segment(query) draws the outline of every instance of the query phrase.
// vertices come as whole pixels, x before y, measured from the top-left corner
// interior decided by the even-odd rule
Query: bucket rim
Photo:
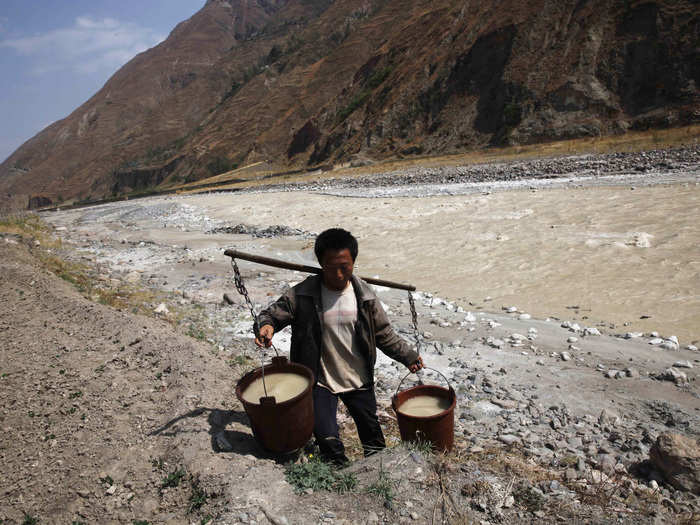
[[[246,387],[256,379],[262,376],[262,370],[264,367],[266,376],[284,372],[283,368],[292,368],[299,372],[304,372],[298,374],[306,377],[310,382],[305,389],[297,395],[280,403],[275,400],[275,406],[286,406],[296,402],[308,394],[313,387],[314,379],[313,373],[307,366],[289,361],[283,364],[270,363],[252,370],[239,379],[236,385],[235,392],[236,396],[244,406],[249,405],[257,407],[263,407],[262,403],[252,403],[244,399],[242,395],[242,384],[247,381]]]
[[[457,399],[456,393],[450,384],[449,388],[447,388],[437,385],[416,385],[400,392],[402,394],[417,390],[427,390],[425,389],[446,391],[448,393],[450,401],[450,406],[439,413],[428,416],[417,416],[409,415],[399,411],[399,407],[401,406],[398,402],[399,394],[397,391],[391,399],[392,408],[397,415],[397,417],[406,418],[409,420],[422,421],[428,421],[437,420],[442,418],[449,413],[454,411]]]

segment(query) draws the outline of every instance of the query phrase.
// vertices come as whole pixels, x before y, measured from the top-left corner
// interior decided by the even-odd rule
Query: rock
[[[692,369],[693,367],[692,363],[689,363],[691,362],[686,360],[684,361],[676,361],[673,365],[673,367],[680,368],[685,368]]]
[[[518,402],[513,400],[496,399],[492,399],[492,403],[505,409],[514,409],[518,407]]]
[[[480,401],[475,403],[473,407],[463,413],[464,415],[469,416],[475,420],[479,420],[485,418],[492,417],[500,413],[502,410],[500,407],[494,404],[489,401]]]
[[[668,341],[675,343],[676,346],[679,346],[679,341],[677,337],[678,336],[673,335],[667,338]]]
[[[504,310],[509,313],[514,313],[518,311],[517,307],[513,306],[509,306],[511,307],[504,307]]]
[[[111,485],[106,491],[105,493],[109,495],[111,495],[115,494],[116,490],[116,485]]]
[[[648,344],[656,346],[657,345],[659,345],[663,343],[663,339],[656,337],[654,338],[652,338],[648,343]]]
[[[609,378],[616,378],[618,375],[619,370],[611,369],[605,372],[605,376]]]
[[[561,355],[561,359],[564,361],[570,361],[571,359],[571,355],[567,352],[562,352]]]
[[[523,313],[518,316],[519,321],[520,320],[529,320],[531,319],[531,315],[526,313]]]
[[[625,339],[629,339],[638,338],[642,337],[644,334],[640,332],[627,332],[624,336]]]
[[[676,384],[680,384],[687,383],[688,381],[687,375],[683,372],[678,371],[673,368],[669,368],[657,375],[657,379],[671,381],[675,382]]]
[[[614,473],[617,462],[614,457],[610,454],[600,454],[597,459],[598,469],[607,474],[610,475]]]
[[[667,340],[660,344],[660,348],[667,350],[673,351],[678,350],[678,346],[677,344]]]
[[[414,512],[411,512],[410,514],[410,518],[413,520],[418,520],[419,518],[419,517],[418,513]]]
[[[464,318],[464,321],[469,322],[471,323],[476,322],[476,317],[471,312],[467,312]]]
[[[133,271],[127,274],[124,279],[128,282],[133,283],[138,283],[140,280],[140,276],[139,272]]]
[[[370,511],[367,516],[367,523],[377,523],[379,522],[379,518],[377,514],[373,511]]]
[[[650,458],[653,465],[661,472],[668,483],[677,489],[690,492],[700,496],[700,443],[696,440],[676,433],[662,433],[650,450]]]
[[[631,378],[635,378],[639,377],[639,372],[634,368],[626,368],[625,370],[626,376]]]
[[[489,337],[486,340],[486,344],[491,347],[499,349],[505,344],[503,340],[495,338]]]
[[[167,307],[164,303],[160,303],[154,310],[154,313],[161,315],[166,315],[170,312],[169,311]]]
[[[574,343],[578,341],[578,338],[574,336],[570,336],[567,340],[567,343]]]
[[[694,345],[691,344],[686,346],[686,349],[692,351],[697,351],[698,349],[698,347]]]
[[[507,445],[519,444],[520,442],[520,438],[514,435],[510,434],[503,434],[498,437],[498,440],[506,444]]]
[[[583,331],[583,335],[588,336],[599,336],[602,334],[601,333],[597,328],[593,327],[585,327]]]
[[[602,410],[599,416],[598,421],[601,426],[610,425],[617,425],[620,421],[620,416],[612,410],[606,408]]]

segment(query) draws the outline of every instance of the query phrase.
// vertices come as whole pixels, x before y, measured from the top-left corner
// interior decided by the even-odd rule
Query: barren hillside
[[[33,207],[66,200],[97,199],[200,179],[251,161],[267,160],[279,167],[307,167],[357,160],[453,152],[488,145],[517,144],[669,126],[698,121],[700,62],[696,45],[699,33],[697,3],[691,0],[623,1],[604,0],[451,2],[444,0],[373,0],[342,2],[326,0],[209,0],[199,13],[177,26],[166,41],[139,55],[119,70],[97,94],[66,118],[51,125],[24,144],[0,166],[1,201],[20,207]]]

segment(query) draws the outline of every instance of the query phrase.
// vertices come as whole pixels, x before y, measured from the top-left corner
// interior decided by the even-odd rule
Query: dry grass
[[[176,296],[123,281],[114,281],[99,277],[96,269],[88,264],[71,261],[62,255],[63,249],[61,241],[53,236],[51,227],[35,213],[26,212],[5,215],[0,218],[0,234],[16,236],[35,248],[33,254],[37,261],[48,271],[70,283],[87,299],[116,309],[128,311],[132,313],[155,317],[154,306],[162,302],[167,304],[170,311],[168,315],[159,317],[176,326],[182,325],[188,335],[201,340],[206,340],[208,323],[204,312],[194,304],[188,309],[177,305]],[[33,245],[37,240],[39,245]]]
[[[409,159],[395,159],[378,162],[370,166],[352,168],[347,165],[336,166],[332,171],[322,173],[318,170],[302,173],[291,174],[282,172],[288,170],[258,163],[179,187],[183,193],[201,191],[201,186],[206,186],[211,190],[238,189],[255,187],[270,184],[302,182],[309,182],[331,177],[356,177],[397,171],[417,167],[444,167],[531,159],[586,154],[603,154],[617,152],[633,152],[693,144],[697,144],[700,139],[700,125],[691,125],[683,127],[626,133],[622,135],[584,138],[503,148],[491,148],[456,154],[428,157],[413,157]],[[243,182],[230,182],[239,179],[247,179]]]
[[[18,236],[25,240],[38,241],[43,245],[49,247],[56,247],[60,246],[60,241],[56,241],[51,235],[51,229],[36,213],[28,212],[19,212],[0,215],[0,233],[5,234]]]

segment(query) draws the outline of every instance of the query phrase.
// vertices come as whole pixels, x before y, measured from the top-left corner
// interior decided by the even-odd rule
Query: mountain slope
[[[372,158],[450,152],[491,144],[525,143],[569,137],[623,132],[627,129],[675,125],[699,120],[700,102],[699,18],[696,1],[537,0],[526,4],[512,0],[456,3],[442,0],[376,0],[341,2],[326,0],[209,0],[202,10],[176,28],[165,42],[139,55],[118,71],[95,96],[65,119],[50,126],[22,146],[0,166],[0,187],[3,199],[25,207],[71,198],[98,198],[208,177],[244,162],[266,160],[297,167],[338,162],[359,153]]]

